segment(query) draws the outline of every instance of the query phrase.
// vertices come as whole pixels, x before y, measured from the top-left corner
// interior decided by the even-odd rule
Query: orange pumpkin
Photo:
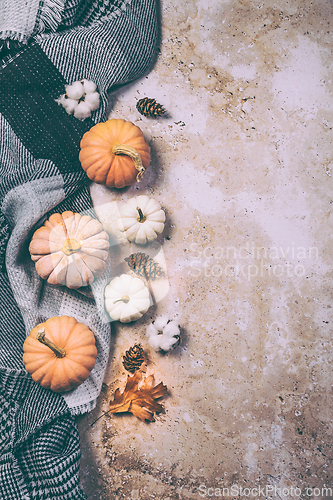
[[[137,180],[139,181],[150,162],[150,146],[146,143],[141,129],[131,122],[120,119],[111,119],[106,122],[97,124],[84,134],[80,144],[81,150],[79,154],[80,162],[88,177],[94,182],[105,185],[109,188],[121,188],[131,185]]]
[[[64,285],[71,289],[89,285],[95,278],[100,276],[105,270],[109,256],[109,239],[100,222],[86,215],[66,211],[61,214],[52,214],[43,226],[36,230],[30,242],[29,249],[32,259],[35,263],[37,272],[41,278],[46,279],[48,283],[55,285]]]
[[[72,317],[66,316],[55,316],[33,328],[23,344],[23,360],[26,370],[31,374],[34,381],[55,392],[65,392],[77,387],[87,379],[95,364],[97,353],[94,335],[89,328]]]

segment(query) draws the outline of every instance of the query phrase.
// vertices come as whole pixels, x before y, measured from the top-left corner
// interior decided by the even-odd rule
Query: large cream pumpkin
[[[82,215],[68,211],[61,214],[52,214],[43,226],[36,230],[29,245],[29,250],[39,276],[54,285],[64,285],[71,289],[89,285],[97,277],[101,276],[105,270],[109,256],[109,239],[100,222],[87,215]]]

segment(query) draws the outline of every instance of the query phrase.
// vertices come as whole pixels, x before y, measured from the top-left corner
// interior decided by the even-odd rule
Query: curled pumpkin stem
[[[139,215],[138,216],[137,218],[138,222],[143,223],[146,221],[146,217],[143,213],[140,207],[136,207],[136,211],[137,210]]]
[[[63,349],[57,346],[50,340],[45,336],[45,330],[44,328],[42,329],[36,333],[36,338],[39,342],[48,347],[55,353],[58,358],[62,358],[66,356],[66,351]]]
[[[138,171],[136,178],[136,179],[139,183],[143,175],[145,171],[145,167],[143,166],[141,156],[139,152],[133,147],[129,145],[121,144],[114,144],[112,147],[112,154],[117,155],[123,155],[128,156],[133,160],[135,167]]]
[[[114,304],[121,301],[125,303],[128,303],[130,301],[130,297],[128,295],[124,295],[123,297],[114,301],[113,300],[113,304]]]

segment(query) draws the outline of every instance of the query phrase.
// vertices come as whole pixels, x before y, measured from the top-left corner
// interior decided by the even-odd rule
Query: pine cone
[[[145,360],[144,352],[140,344],[135,344],[134,346],[130,347],[130,349],[126,351],[122,362],[125,369],[131,373],[133,373],[140,368],[141,365]]]
[[[151,258],[146,254],[141,252],[137,252],[124,259],[128,264],[131,269],[137,274],[142,277],[153,280],[159,277],[165,277],[165,273],[163,269],[155,260]]]
[[[157,103],[155,99],[146,97],[142,98],[137,103],[136,107],[140,114],[141,114],[147,117],[155,117],[163,115],[166,111],[161,104]]]
[[[151,258],[150,257],[145,266],[145,276],[153,280],[160,277],[165,277],[165,273],[163,269],[154,259]]]

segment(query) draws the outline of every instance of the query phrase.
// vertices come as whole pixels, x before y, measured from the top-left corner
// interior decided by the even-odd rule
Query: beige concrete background
[[[333,3],[328,0],[193,0],[189,2],[161,1],[162,46],[155,66],[149,75],[110,96],[110,117],[129,120],[140,126],[152,148],[152,162],[141,183],[117,193],[93,186],[94,202],[119,201],[143,193],[158,199],[166,213],[167,223],[154,251],[162,248],[168,272],[169,292],[138,321],[127,325],[114,324],[113,342],[105,385],[95,411],[78,418],[82,451],[81,471],[82,487],[90,500],[110,499],[173,500],[228,497],[253,498],[259,485],[260,498],[331,498],[328,488],[333,488],[332,459],[332,214],[333,199],[332,180],[332,44]],[[170,393],[163,401],[166,412],[148,425],[131,415],[107,415],[91,425],[106,408],[116,388],[124,389],[127,375],[120,361],[124,353],[135,341],[141,342],[148,356],[148,372],[167,385]],[[156,353],[147,344],[146,326],[162,312],[177,320],[182,328],[182,345],[167,354]],[[156,120],[142,117],[135,108],[138,98],[153,97],[167,109],[168,116]],[[114,275],[123,270],[115,256]],[[120,253],[129,251],[124,243]]]

